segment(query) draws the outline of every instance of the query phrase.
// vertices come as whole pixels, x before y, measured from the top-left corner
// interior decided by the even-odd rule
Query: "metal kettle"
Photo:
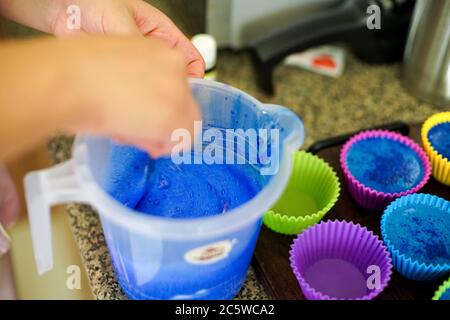
[[[417,0],[412,19],[404,55],[402,74],[403,85],[414,95],[420,99],[439,106],[450,107],[450,1],[434,0]]]

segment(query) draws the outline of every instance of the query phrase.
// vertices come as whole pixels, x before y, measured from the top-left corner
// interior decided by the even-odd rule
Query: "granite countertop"
[[[399,65],[370,66],[348,56],[344,73],[338,80],[291,67],[279,66],[274,73],[274,81],[276,88],[276,94],[269,98],[257,88],[248,54],[224,51],[219,54],[218,65],[218,80],[237,87],[264,102],[282,105],[289,107],[303,118],[307,134],[305,147],[318,140],[337,135],[397,120],[418,123],[430,115],[445,109],[420,102],[407,93],[402,87],[398,78]],[[94,296],[98,299],[126,299],[117,283],[112,268],[110,258],[97,214],[88,205],[70,204],[67,208],[75,238],[81,254]],[[250,268],[247,279],[237,299],[268,299],[267,295],[254,273],[254,268]],[[73,138],[58,135],[49,142],[50,153],[55,162],[60,162],[69,158]]]

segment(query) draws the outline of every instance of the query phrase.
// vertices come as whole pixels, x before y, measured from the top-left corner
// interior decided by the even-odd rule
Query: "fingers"
[[[178,150],[190,150],[194,141],[195,133],[195,122],[201,119],[200,111],[196,102],[192,97],[188,89],[181,88],[177,86],[173,88],[175,92],[187,91],[183,95],[173,100],[162,98],[159,102],[159,106],[158,110],[145,106],[141,110],[138,116],[134,116],[132,121],[126,125],[126,129],[113,133],[113,139],[119,143],[134,145],[143,150],[148,152],[153,158],[170,155],[176,145]],[[183,137],[188,136],[188,139],[179,139],[180,132]]]
[[[185,151],[190,150],[194,141],[195,133],[195,121],[199,121],[201,117],[198,106],[194,99],[189,95],[183,104],[172,109],[163,116],[158,119],[159,123],[155,126],[159,129],[150,137],[142,139],[138,138],[132,139],[130,142],[149,152],[153,158],[157,158],[161,156],[169,156],[175,146]],[[172,138],[177,136],[177,132],[181,132],[183,136],[187,135],[190,139],[172,140]],[[149,115],[149,117],[155,117],[155,115]]]
[[[129,145],[133,145],[144,151],[148,152],[152,158],[157,158],[161,156],[170,154],[170,148],[164,144],[164,140],[160,141],[156,139],[152,138],[146,138],[123,136],[119,134],[115,134],[117,135],[113,135],[113,140],[120,144]]]
[[[126,10],[119,7],[115,10],[124,10],[119,14],[114,10],[109,11],[103,14],[101,21],[102,28],[104,33],[110,35],[126,36],[133,35],[143,35],[137,25],[132,12],[126,12]]]
[[[156,37],[163,40],[183,54],[187,68],[188,76],[193,77],[202,78],[204,75],[205,66],[204,61],[197,49],[193,46],[191,42],[177,27],[167,16],[157,9],[142,1],[136,1],[133,8],[137,26],[144,35],[150,37]]]
[[[205,64],[203,59],[200,54],[197,50],[192,44],[184,35],[180,35],[179,41],[176,42],[175,48],[183,53],[186,59],[187,63],[187,69],[189,77],[199,78],[203,78],[205,69]]]
[[[158,78],[158,86],[153,87],[158,105],[157,109],[145,108],[146,115],[143,119],[153,120],[153,126],[152,139],[136,139],[135,143],[139,145],[150,152],[152,156],[157,157],[164,155],[170,155],[173,148],[179,142],[170,140],[173,134],[177,129],[188,133],[190,137],[194,137],[195,122],[201,119],[200,111],[196,101],[192,95],[189,84],[185,76],[186,68],[180,53],[169,49],[164,53],[161,54],[166,58],[165,63],[172,66],[170,72],[166,72],[165,76],[160,75]],[[193,141],[183,141],[186,143],[181,147],[185,150],[190,149]],[[136,128],[143,129],[142,134],[149,134],[148,126],[143,125]]]

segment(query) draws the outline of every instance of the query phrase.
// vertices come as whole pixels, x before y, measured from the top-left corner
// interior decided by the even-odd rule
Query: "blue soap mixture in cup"
[[[385,232],[389,239],[391,245],[402,254],[420,263],[439,265],[450,264],[450,214],[442,209],[420,203],[418,204],[409,204],[403,207],[398,208],[388,216],[385,222]]]
[[[355,143],[350,149],[347,154],[346,161],[348,169],[355,178],[364,185],[379,192],[390,193],[396,193],[406,191],[416,186],[424,178],[424,169],[419,155],[413,150],[407,146],[399,142],[390,139],[382,138],[368,138]]]
[[[262,177],[257,169],[249,164],[176,164],[169,158],[152,159],[144,152],[134,147],[116,144],[111,148],[104,184],[105,190],[113,197],[126,206],[141,212],[153,215],[174,218],[189,218],[204,217],[224,213],[229,210],[233,209],[249,200],[259,192],[262,187]]]
[[[138,211],[160,216],[179,218],[204,217],[224,213],[244,203],[250,199],[259,191],[258,182],[256,178],[256,172],[250,165],[204,164],[186,164],[174,165],[170,158],[164,158],[153,161],[145,193],[135,208]]]
[[[450,160],[450,122],[444,122],[433,127],[429,130],[428,134],[428,138],[431,144],[436,151],[440,154],[446,158]]]

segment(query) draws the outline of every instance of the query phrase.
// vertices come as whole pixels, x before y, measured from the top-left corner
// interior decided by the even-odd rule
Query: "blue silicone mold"
[[[392,202],[385,210],[381,220],[381,229],[382,237],[392,257],[394,268],[402,275],[413,280],[426,281],[438,278],[450,272],[450,228],[445,227],[450,223],[450,202],[437,196],[426,194],[412,194],[400,198]]]

